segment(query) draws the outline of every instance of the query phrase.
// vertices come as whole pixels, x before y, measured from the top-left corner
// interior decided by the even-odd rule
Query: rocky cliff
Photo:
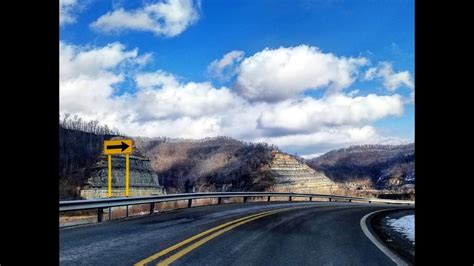
[[[270,165],[265,167],[264,171],[274,180],[274,185],[265,190],[267,191],[284,192],[307,193],[313,193],[328,194],[333,193],[338,189],[337,184],[324,175],[325,174],[314,170],[304,163],[300,162],[290,155],[273,150],[272,155],[273,157]]]
[[[150,160],[146,157],[142,155],[135,145],[133,152],[129,157],[129,196],[148,196],[154,194],[166,194],[165,190],[160,182],[157,174],[151,167]],[[94,167],[89,168],[90,176],[81,190],[81,197],[88,199],[91,198],[98,198],[107,197],[108,189],[108,156],[102,155]],[[125,196],[125,177],[126,159],[125,155],[112,155],[112,176],[111,180],[113,196]]]

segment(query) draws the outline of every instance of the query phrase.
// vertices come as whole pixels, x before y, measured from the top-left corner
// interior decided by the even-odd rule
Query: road
[[[60,265],[154,265],[158,263],[176,265],[396,265],[369,240],[360,227],[360,220],[366,214],[380,209],[397,208],[393,205],[331,202],[258,202],[253,203],[216,205],[177,210],[172,212],[118,220],[97,224],[60,229]]]

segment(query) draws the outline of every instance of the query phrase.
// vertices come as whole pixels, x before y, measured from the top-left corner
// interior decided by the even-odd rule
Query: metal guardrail
[[[247,202],[250,197],[267,197],[267,201],[270,201],[271,197],[288,197],[290,202],[293,198],[300,197],[309,198],[309,201],[313,201],[313,198],[326,198],[330,201],[337,200],[365,202],[371,203],[374,202],[394,204],[414,205],[414,201],[382,199],[346,196],[322,194],[309,194],[295,193],[273,192],[207,192],[205,193],[190,193],[163,195],[136,197],[128,197],[106,198],[84,200],[62,201],[59,202],[59,212],[73,211],[93,209],[98,209],[98,222],[103,221],[103,209],[106,208],[144,204],[150,204],[150,214],[154,213],[155,203],[184,200],[188,200],[188,208],[192,206],[192,199],[218,198],[218,204],[222,204],[222,198],[239,197],[243,197],[243,201]],[[127,210],[127,217],[128,215],[128,208]]]

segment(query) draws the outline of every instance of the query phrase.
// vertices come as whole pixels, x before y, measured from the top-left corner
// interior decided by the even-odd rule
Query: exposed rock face
[[[266,191],[284,192],[305,193],[314,193],[327,194],[334,193],[338,188],[336,183],[332,181],[321,172],[317,172],[304,163],[300,162],[291,156],[277,151],[272,151],[273,159],[267,171],[275,181],[275,184]]]
[[[164,187],[160,184],[158,176],[151,168],[149,159],[135,155],[130,155],[129,159],[130,173],[129,196],[145,196],[155,194],[165,194]],[[81,196],[85,198],[97,198],[107,196],[108,182],[108,156],[102,156],[101,159],[93,169],[91,177],[88,179],[87,184],[81,191]],[[123,196],[125,188],[125,156],[112,156],[112,189],[114,196]]]

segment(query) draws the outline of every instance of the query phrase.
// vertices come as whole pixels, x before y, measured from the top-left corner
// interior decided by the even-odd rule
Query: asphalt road
[[[119,220],[97,224],[60,229],[60,265],[131,265],[144,263],[151,265],[171,263],[171,265],[396,265],[368,239],[360,227],[360,220],[365,214],[381,209],[398,208],[394,205],[329,202],[275,202],[269,203],[228,204],[177,210],[172,212]],[[211,228],[211,232],[203,233]]]

